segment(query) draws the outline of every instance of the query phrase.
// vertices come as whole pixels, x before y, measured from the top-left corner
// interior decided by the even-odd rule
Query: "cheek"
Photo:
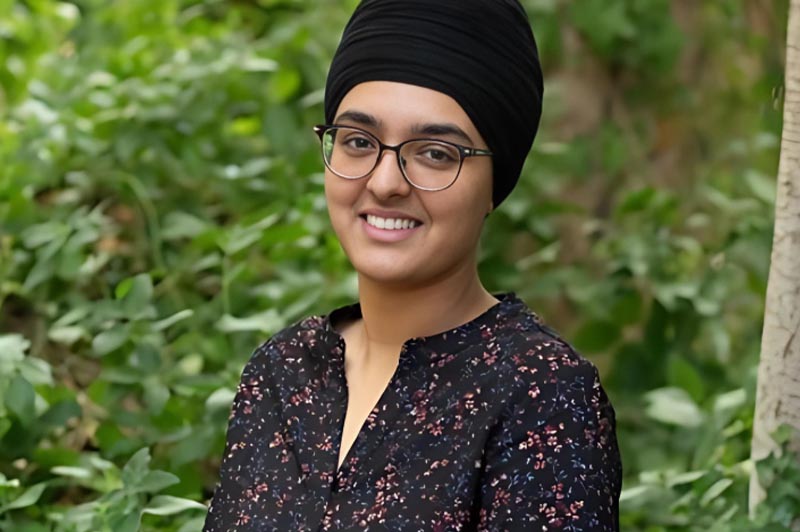
[[[340,232],[340,224],[342,204],[341,192],[326,176],[324,188],[327,210],[330,221],[334,230],[337,234]]]
[[[442,249],[450,250],[444,255],[451,254],[461,256],[477,247],[484,221],[484,215],[488,208],[488,203],[484,202],[481,197],[472,196],[468,197],[448,197],[436,198],[443,200],[430,208],[429,212],[433,221],[432,227],[436,232],[438,245]]]
[[[454,234],[461,235],[461,247],[472,249],[477,247],[486,216],[490,209],[492,198],[491,173],[482,173],[475,175],[468,174],[460,177],[466,177],[471,179],[463,181],[465,185],[472,185],[469,189],[454,190],[459,193],[459,198],[448,202],[449,207],[446,216],[450,223],[449,230]]]
[[[491,181],[486,174],[471,175],[467,174],[460,177],[454,186],[441,192],[442,196],[436,198],[436,205],[431,207],[438,213],[439,220],[448,220],[448,225],[452,225],[454,230],[460,233],[478,234],[482,227],[485,216],[489,211],[491,204],[492,192]],[[463,182],[459,181],[464,178]],[[457,187],[460,183],[461,187]]]
[[[358,184],[355,182],[349,182],[326,172],[324,186],[325,196],[329,211],[332,217],[339,214],[343,209],[352,208],[358,195]]]
[[[352,224],[358,221],[355,217],[355,207],[363,186],[360,182],[344,180],[334,175],[325,174],[324,188],[327,210],[331,225],[341,244],[346,247],[347,236],[352,232]]]

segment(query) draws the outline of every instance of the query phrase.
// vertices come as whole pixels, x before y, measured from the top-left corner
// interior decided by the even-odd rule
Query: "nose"
[[[409,194],[412,188],[403,175],[399,165],[400,161],[398,153],[386,148],[381,155],[381,157],[376,166],[367,178],[366,188],[375,195],[378,199],[385,199],[395,195],[399,195],[404,196]]]

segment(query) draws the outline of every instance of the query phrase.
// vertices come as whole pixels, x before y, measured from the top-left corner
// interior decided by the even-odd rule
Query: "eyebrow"
[[[455,124],[451,123],[425,123],[412,125],[411,132],[415,134],[434,135],[438,136],[449,135],[455,136],[471,145],[475,145],[473,141],[465,131]],[[382,127],[383,122],[372,115],[360,111],[352,110],[348,110],[341,113],[334,121],[335,124],[342,120],[347,120],[365,126],[376,128]]]

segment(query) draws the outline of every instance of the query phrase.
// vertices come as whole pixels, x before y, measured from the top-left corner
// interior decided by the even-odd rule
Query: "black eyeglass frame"
[[[404,178],[412,187],[426,191],[438,191],[446,189],[453,185],[459,176],[465,158],[475,156],[492,156],[493,152],[486,150],[465,146],[445,140],[433,138],[415,138],[406,140],[393,146],[385,144],[373,134],[363,129],[354,126],[331,124],[319,124],[312,127],[320,140],[324,165],[336,175],[342,178],[354,180],[361,179],[371,174],[381,161],[384,150],[394,151],[396,155],[396,160]],[[459,154],[459,164],[458,169],[452,181],[446,186],[433,188],[420,186],[412,182],[407,175],[400,158],[400,151],[406,144],[420,141],[430,141],[445,144],[456,149]],[[345,128],[357,131],[374,140],[380,148],[372,168],[362,176],[355,177],[341,175],[331,168],[325,156],[324,149],[323,135],[330,129],[340,129]]]

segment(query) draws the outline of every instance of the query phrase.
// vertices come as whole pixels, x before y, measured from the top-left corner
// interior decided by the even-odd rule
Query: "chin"
[[[355,260],[351,259],[351,263],[358,274],[373,281],[389,285],[393,285],[412,284],[420,280],[420,272],[415,268],[395,262],[363,260],[365,259],[354,258]]]

